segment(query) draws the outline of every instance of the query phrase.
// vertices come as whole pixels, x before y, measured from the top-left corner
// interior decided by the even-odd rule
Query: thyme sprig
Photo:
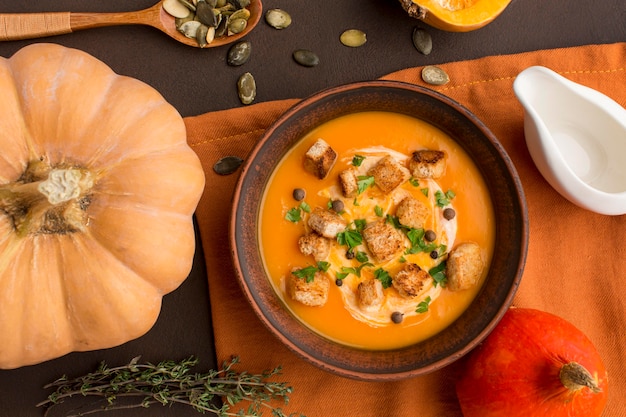
[[[224,362],[221,370],[211,370],[205,373],[191,372],[191,368],[198,364],[198,359],[192,356],[179,362],[173,361],[163,361],[156,364],[148,363],[139,363],[140,357],[135,357],[126,365],[110,368],[103,361],[96,370],[86,375],[71,379],[65,375],[43,388],[56,390],[36,406],[46,408],[45,416],[51,415],[51,410],[73,396],[96,397],[105,403],[86,410],[70,410],[66,417],[75,417],[88,415],[110,410],[138,408],[147,408],[153,405],[170,405],[178,403],[189,406],[201,413],[209,412],[219,417],[237,416],[242,417],[260,417],[263,410],[270,410],[273,417],[292,417],[298,414],[285,414],[282,409],[273,407],[269,402],[280,399],[286,406],[293,389],[284,382],[274,382],[269,379],[281,373],[281,367],[255,374],[234,371],[233,367],[240,359],[236,357]],[[248,404],[245,411],[231,412],[231,406],[243,402]]]

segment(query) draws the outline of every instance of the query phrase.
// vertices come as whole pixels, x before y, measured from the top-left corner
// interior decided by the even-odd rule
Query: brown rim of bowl
[[[246,159],[234,192],[229,234],[232,259],[239,283],[248,301],[263,324],[292,351],[320,368],[345,377],[371,381],[390,381],[427,374],[456,361],[477,346],[493,329],[511,305],[522,276],[528,244],[528,225],[526,201],[521,183],[511,160],[497,139],[478,118],[454,100],[432,90],[406,83],[394,81],[366,81],[329,88],[297,103],[270,126]],[[344,114],[370,110],[391,111],[423,119],[447,133],[476,160],[482,161],[478,166],[489,188],[496,219],[496,239],[492,264],[483,287],[465,313],[440,333],[424,341],[401,349],[373,351],[342,345],[317,334],[292,315],[274,291],[267,278],[258,246],[257,215],[265,186],[275,166],[290,147],[315,126]]]

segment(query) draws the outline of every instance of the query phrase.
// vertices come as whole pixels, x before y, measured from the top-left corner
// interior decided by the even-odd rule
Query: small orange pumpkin
[[[456,390],[464,417],[600,417],[608,398],[608,376],[600,355],[590,340],[576,327],[561,317],[539,310],[524,308],[513,308],[508,311],[495,329],[479,347],[470,354],[463,373],[456,383]]]
[[[197,156],[187,145],[184,122],[176,110],[153,88],[135,79],[115,74],[108,66],[87,53],[53,44],[33,44],[22,49],[8,59],[0,58],[0,258],[0,368],[8,369],[41,362],[75,351],[83,351],[112,347],[141,336],[152,327],[159,313],[163,295],[177,288],[189,274],[196,248],[192,217],[204,187],[204,174]]]
[[[433,27],[446,31],[457,32],[467,32],[481,28],[491,22],[503,12],[511,0],[399,0],[405,11],[411,16],[421,20]]]

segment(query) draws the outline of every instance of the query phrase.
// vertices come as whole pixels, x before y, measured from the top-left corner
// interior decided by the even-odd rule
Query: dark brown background
[[[247,70],[254,75],[258,86],[257,102],[306,96],[324,88],[349,82],[372,79],[403,68],[503,54],[577,45],[626,41],[626,3],[622,0],[514,0],[500,17],[482,29],[467,33],[449,33],[432,29],[406,15],[396,0],[265,0],[264,9],[280,7],[292,14],[293,25],[280,32],[262,22],[247,38],[252,44],[252,58],[243,67],[229,67],[226,63],[227,47],[201,50],[179,44],[153,28],[132,26],[94,29],[44,40],[81,49],[99,58],[119,73],[137,78],[153,86],[186,117],[241,106],[236,93],[236,79]],[[121,364],[140,354],[144,360],[180,359],[193,354],[201,358],[200,369],[214,367],[208,288],[202,259],[198,256],[192,274],[179,289],[165,297],[161,316],[152,330],[143,337],[116,348],[86,353],[76,353],[38,365],[14,370],[0,370],[0,417],[42,416],[42,411],[33,406],[47,396],[42,385],[65,373],[76,376],[91,371],[102,359],[111,364]],[[67,0],[10,1],[0,0],[0,13],[50,11],[105,12],[139,10],[151,6],[156,0],[115,0],[101,1]],[[195,411],[179,407],[153,407],[147,410],[107,413],[108,416],[198,416]],[[411,32],[416,25],[428,29],[433,36],[433,52],[427,56],[419,54],[411,44]],[[338,42],[339,33],[348,28],[357,28],[367,32],[367,45],[354,49],[345,47]],[[290,58],[293,51],[301,48],[310,49],[319,55],[321,63],[312,69],[299,66]],[[8,57],[25,45],[43,40],[0,42],[0,56]]]

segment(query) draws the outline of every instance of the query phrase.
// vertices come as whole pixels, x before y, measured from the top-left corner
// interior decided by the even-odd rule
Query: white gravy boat
[[[548,183],[572,203],[591,211],[608,215],[626,214],[626,110],[616,102],[600,92],[573,82],[544,67],[534,66],[520,72],[513,85],[515,94],[524,108],[524,130],[527,146],[535,164]]]

